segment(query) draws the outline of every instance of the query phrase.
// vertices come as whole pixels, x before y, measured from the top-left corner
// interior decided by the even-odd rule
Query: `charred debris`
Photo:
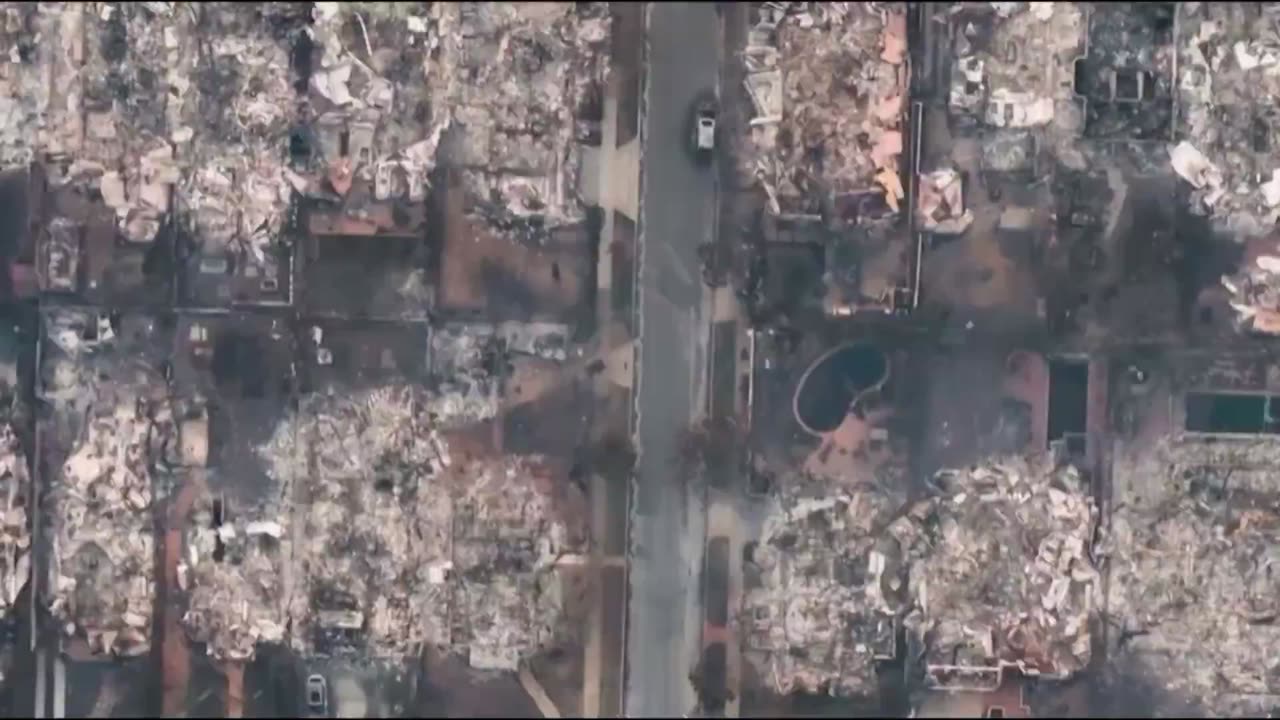
[[[303,657],[413,658],[427,648],[457,655],[478,669],[510,671],[552,645],[576,639],[558,566],[590,545],[580,489],[568,482],[568,461],[538,452],[508,453],[499,440],[515,371],[531,362],[562,384],[574,377],[595,268],[580,186],[585,143],[595,142],[612,32],[606,4],[356,3],[199,3],[6,4],[0,11],[1,161],[20,181],[25,226],[7,258],[6,298],[40,305],[36,369],[24,386],[3,336],[0,399],[0,610],[13,617],[29,575],[39,613],[57,632],[60,649],[91,660],[146,657],[172,632],[220,663],[250,663],[263,645],[285,645]],[[517,314],[456,310],[440,277],[485,278],[493,260],[467,251],[477,236],[518,275],[522,267],[589,268],[569,292],[533,294]],[[32,385],[42,411],[35,422],[20,388]]]
[[[1101,697],[1126,681],[1150,690],[1152,712],[1264,713],[1277,704],[1269,552],[1280,494],[1265,472],[1280,430],[1272,411],[1280,371],[1272,341],[1280,326],[1280,184],[1275,179],[1271,85],[1280,72],[1275,9],[1252,4],[945,3],[753,3],[740,53],[747,117],[732,150],[742,209],[734,283],[752,323],[749,475],[769,478],[759,520],[744,550],[739,623],[743,663],[769,692],[883,698],[888,677],[923,696],[978,697],[977,713],[1015,681],[1022,687]],[[817,357],[854,345],[881,348],[892,371],[872,380],[830,377],[806,400]],[[797,301],[796,284],[822,288]]]

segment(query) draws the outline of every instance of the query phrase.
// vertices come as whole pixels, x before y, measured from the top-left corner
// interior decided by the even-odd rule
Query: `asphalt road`
[[[631,523],[630,591],[625,711],[628,717],[679,716],[692,710],[697,700],[689,680],[700,646],[702,617],[699,587],[706,519],[705,496],[700,483],[683,483],[675,471],[679,433],[704,408],[709,320],[704,309],[698,245],[713,238],[716,191],[712,168],[696,165],[689,154],[688,125],[692,104],[699,93],[715,87],[718,76],[720,25],[713,3],[653,3],[650,8],[644,137],[639,280],[640,362],[637,388],[639,457]]]

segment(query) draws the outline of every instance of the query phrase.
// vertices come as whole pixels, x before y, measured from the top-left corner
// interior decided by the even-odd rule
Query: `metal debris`
[[[188,590],[187,610],[182,619],[183,626],[193,641],[206,644],[208,654],[218,660],[251,661],[259,643],[280,643],[285,637],[280,542],[283,537],[283,525],[274,521],[226,521],[225,514],[235,510],[226,507],[221,499],[204,496],[191,513],[184,538],[184,551],[177,568],[179,588]]]

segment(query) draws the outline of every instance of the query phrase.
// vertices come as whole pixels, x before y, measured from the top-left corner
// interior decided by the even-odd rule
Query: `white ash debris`
[[[295,644],[314,648],[328,634],[349,626],[366,629],[369,643],[379,655],[408,655],[420,643],[445,644],[448,628],[448,598],[443,576],[450,566],[451,497],[437,474],[452,461],[427,416],[425,391],[411,386],[393,386],[344,396],[313,395],[301,402],[299,412],[280,425],[264,452],[272,474],[289,488],[287,496],[309,508],[290,541],[303,572],[286,601]]]
[[[299,411],[277,427],[270,440],[260,450],[268,464],[268,475],[283,483],[291,481],[300,462],[311,473],[327,477],[350,478],[403,469],[434,475],[449,464],[447,449],[426,416],[430,394],[415,386],[387,386],[375,389],[337,394],[314,394],[304,399]]]
[[[281,643],[285,636],[280,544],[286,532],[282,523],[272,520],[230,522],[220,515],[228,510],[214,504],[214,499],[205,495],[191,512],[184,534],[183,552],[177,567],[179,589],[187,592],[187,610],[181,621],[192,641],[206,644],[208,654],[218,660],[251,661],[259,643]]]
[[[287,46],[269,35],[266,7],[218,3],[43,3],[5,8],[7,27],[28,38],[52,38],[51,43],[14,40],[0,64],[0,116],[9,119],[0,135],[0,162],[7,164],[46,161],[50,182],[56,186],[70,184],[98,196],[114,211],[121,236],[131,243],[150,244],[176,209],[190,216],[197,238],[210,254],[233,253],[259,273],[272,271],[270,247],[283,224],[291,191],[283,163],[295,103]]]
[[[187,67],[193,96],[181,104],[181,124],[170,129],[185,158],[177,195],[204,256],[233,258],[246,275],[274,277],[278,269],[277,249],[288,214],[292,193],[286,162],[289,132],[296,118],[296,99],[287,41],[272,35],[258,8],[230,3],[207,3],[192,7],[199,24],[188,32],[191,37],[176,40],[189,56],[175,62],[175,67]]]
[[[1244,330],[1273,335],[1280,334],[1280,242],[1274,248],[1278,255],[1259,255],[1252,262],[1245,265],[1234,275],[1226,275],[1221,278],[1221,283],[1231,294],[1230,305],[1235,310],[1237,326]]]
[[[30,480],[25,452],[9,420],[0,424],[0,613],[7,614],[14,610],[18,595],[30,576],[30,552],[31,540],[27,501],[30,491]]]
[[[83,63],[78,72],[84,118],[83,133],[74,149],[68,149],[72,168],[65,179],[99,190],[105,204],[115,211],[118,229],[129,242],[148,243],[154,240],[170,210],[171,192],[180,175],[166,121],[176,100],[167,88],[184,85],[186,79],[174,73],[181,69],[178,50],[167,43],[174,37],[174,8],[163,4],[153,8],[127,4],[105,4],[83,16],[85,29]]]
[[[1070,77],[1063,77],[1083,50],[1086,18],[1078,4],[1061,2],[997,3],[955,3],[950,11],[957,30],[954,41],[948,103],[953,112],[991,128],[1022,129],[1044,127],[1054,122],[1075,100]],[[997,40],[984,36],[992,32]]]
[[[374,185],[373,199],[422,199],[442,153],[459,169],[475,213],[500,230],[532,235],[581,220],[582,208],[577,194],[580,159],[578,109],[603,87],[608,57],[609,24],[605,3],[486,4],[482,3],[404,4],[392,12],[373,3],[315,3],[313,37],[324,53],[309,86],[321,112],[318,133],[331,188],[344,198],[344,212],[359,217],[371,198],[350,192],[352,177]],[[344,156],[337,142],[343,127],[349,131],[349,150]]]
[[[877,689],[876,664],[894,657],[894,629],[901,623],[925,650],[925,667],[935,685],[945,685],[952,670],[978,670],[1012,664],[1045,674],[1065,676],[1084,667],[1090,658],[1089,625],[1099,599],[1092,541],[1098,515],[1074,468],[1014,457],[993,459],[963,471],[945,471],[937,496],[906,505],[870,484],[821,497],[789,497],[769,520],[748,564],[748,574],[759,573],[757,587],[749,579],[741,613],[747,637],[744,657],[782,693],[824,691],[843,696],[868,695]]]
[[[1277,9],[1265,6],[1257,13],[1244,12],[1243,8],[1219,7],[1212,3],[1180,4],[1177,55],[1180,134],[1200,157],[1198,165],[1210,167],[1213,172],[1187,175],[1174,157],[1174,169],[1194,187],[1191,197],[1193,210],[1211,217],[1218,228],[1242,236],[1266,236],[1280,219],[1280,158],[1277,154],[1280,138],[1269,110],[1280,97],[1280,32],[1276,27]]]
[[[960,173],[951,168],[943,168],[921,175],[919,185],[919,198],[916,209],[918,222],[924,230],[939,234],[962,234],[974,220],[972,211],[966,208],[963,201],[963,183]]]
[[[455,418],[460,422],[478,422],[496,417],[499,407],[499,380],[505,373],[508,362],[504,345],[494,326],[487,324],[450,324],[432,331],[430,343],[430,358],[432,375],[440,381],[440,391],[431,398],[432,411],[442,418]]]
[[[884,494],[862,486],[848,493],[826,498],[793,500],[769,520],[750,561],[760,574],[760,584],[745,593],[742,622],[747,634],[745,656],[765,678],[771,678],[778,693],[823,691],[840,696],[869,695],[877,689],[875,662],[894,656],[894,619],[906,598],[903,550],[892,536],[882,533],[892,516],[893,504]]]
[[[553,505],[554,494],[540,485],[545,479],[537,461],[508,460],[476,463],[457,471],[466,479],[459,482],[454,507],[453,574],[455,581],[454,631],[450,643],[459,651],[465,650],[472,668],[515,671],[521,662],[564,637],[566,631],[561,579],[554,568],[556,559],[569,552],[581,552],[586,544],[586,529],[580,524],[570,526]]]
[[[424,644],[467,654],[476,667],[507,669],[556,638],[562,605],[553,563],[561,553],[584,546],[583,533],[557,518],[541,474],[531,460],[456,464],[436,429],[445,421],[432,415],[428,392],[415,386],[391,386],[346,396],[313,395],[301,402],[299,412],[282,424],[263,451],[273,475],[290,487],[288,496],[308,509],[290,539],[300,572],[286,601],[292,643],[301,649],[336,651],[362,646],[379,657],[414,655]]]
[[[398,5],[394,10],[363,3],[315,2],[308,33],[320,51],[319,66],[310,74],[309,87],[318,116],[315,126],[318,148],[332,191],[343,198],[343,213],[356,218],[366,215],[368,202],[403,199],[420,203],[425,197],[437,159],[437,148],[451,118],[436,110],[426,80],[440,43],[438,15],[443,11],[413,3]],[[374,192],[351,193],[353,180],[359,180]],[[321,185],[317,180],[304,179],[308,191]],[[344,132],[348,138],[345,150],[341,145]],[[432,117],[418,117],[433,108]]]
[[[924,640],[927,668],[986,667],[1009,662],[1044,674],[1066,676],[1085,667],[1090,659],[1090,620],[1099,602],[1099,574],[1095,567],[1093,538],[1099,516],[1077,470],[1069,465],[1054,468],[1050,460],[1010,457],[938,476],[942,494],[911,514],[918,520],[907,526],[902,519],[895,524],[904,533],[922,533],[927,541],[910,544],[922,552],[911,559],[909,585],[915,606],[907,619],[907,627]]]
[[[1115,632],[1130,636],[1125,648],[1143,661],[1168,689],[1202,704],[1210,715],[1226,717],[1239,695],[1280,695],[1275,648],[1280,641],[1280,628],[1274,621],[1280,613],[1280,587],[1273,566],[1280,561],[1280,499],[1276,497],[1273,471],[1277,450],[1274,440],[1222,444],[1210,449],[1202,443],[1168,443],[1144,453],[1140,462],[1122,472],[1151,474],[1161,492],[1124,493],[1113,512],[1104,545],[1109,561],[1107,612]]]
[[[52,442],[69,450],[66,459],[52,477],[52,612],[68,634],[83,634],[94,652],[133,656],[145,653],[149,648],[154,586],[154,532],[152,500],[158,478],[151,469],[177,465],[177,427],[166,381],[155,365],[118,337],[111,320],[84,312],[68,311],[46,315],[46,348],[42,387],[43,399],[54,407]],[[152,321],[144,320],[134,330],[154,330]]]
[[[34,160],[39,146],[37,136],[43,129],[43,115],[49,108],[51,88],[41,70],[51,62],[47,47],[52,43],[35,43],[42,30],[55,28],[56,17],[42,12],[36,3],[8,3],[1,9],[3,25],[0,29],[0,132],[0,167],[7,169],[26,166]]]
[[[896,211],[903,196],[898,166],[903,147],[902,120],[907,89],[905,3],[826,3],[764,2],[744,55],[748,66],[747,88],[755,104],[756,118],[751,121],[751,149],[745,155],[752,167],[744,169],[757,178],[768,195],[772,212],[792,212],[821,205],[825,198],[883,188],[887,204]]]
[[[606,3],[570,3],[506,4],[459,3],[434,5],[442,9],[441,26],[449,29],[442,42],[440,62],[429,69],[428,81],[461,129],[450,161],[463,169],[462,182],[474,206],[472,212],[488,221],[492,227],[537,241],[552,228],[581,221],[583,213],[578,193],[581,155],[577,140],[581,131],[578,113],[586,105],[600,102],[598,95],[606,80],[610,27]]]

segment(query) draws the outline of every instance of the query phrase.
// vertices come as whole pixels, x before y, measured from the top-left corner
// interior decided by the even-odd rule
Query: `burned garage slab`
[[[466,216],[462,186],[451,180],[444,213],[445,227],[440,269],[441,277],[438,306],[441,313],[459,319],[482,318],[493,320],[544,320],[575,323],[587,318],[594,303],[597,234],[590,224],[582,223],[560,227],[529,240],[494,232]]]
[[[308,392],[315,390],[326,391],[349,390],[374,387],[397,381],[424,382],[429,368],[431,331],[426,325],[327,319],[314,319],[300,324],[296,343],[302,360],[299,364],[302,386]]]
[[[348,219],[340,210],[313,203],[306,212],[308,226],[303,243],[304,302],[309,312],[322,316],[355,317],[389,320],[422,320],[433,307],[436,290],[440,228],[428,225],[427,205],[421,201],[415,204],[374,203],[360,220]]]

